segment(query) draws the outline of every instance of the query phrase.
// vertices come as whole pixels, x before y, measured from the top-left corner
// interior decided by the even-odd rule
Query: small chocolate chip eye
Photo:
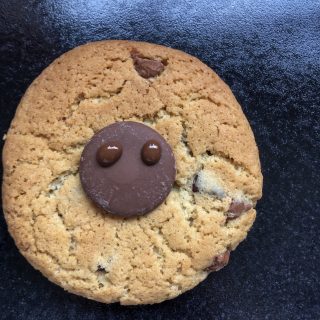
[[[96,159],[99,164],[103,167],[107,167],[112,165],[116,162],[118,161],[122,154],[122,147],[120,143],[116,141],[113,141],[102,144],[98,149],[96,155]]]
[[[161,156],[161,147],[159,142],[155,140],[148,140],[144,145],[142,148],[141,153],[141,157],[143,161],[146,165],[153,165],[157,163],[160,160]]]

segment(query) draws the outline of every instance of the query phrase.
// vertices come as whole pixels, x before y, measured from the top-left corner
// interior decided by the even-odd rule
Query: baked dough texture
[[[60,56],[36,78],[26,92],[18,107],[7,136],[3,154],[4,173],[3,184],[3,208],[9,231],[20,251],[32,265],[52,281],[70,292],[105,303],[119,302],[123,305],[156,303],[173,298],[190,289],[206,278],[214,261],[224,253],[234,250],[246,236],[255,219],[256,213],[254,207],[262,192],[262,179],[258,151],[250,126],[229,87],[209,68],[197,59],[183,52],[154,44],[126,41],[101,41],[80,46]],[[100,209],[88,199],[81,187],[78,170],[81,152],[95,132],[114,122],[124,120],[139,121],[154,128],[168,141],[175,155],[177,170],[175,185],[164,203],[148,214],[130,219],[113,216]],[[138,51],[144,58],[162,61],[165,67],[161,74],[150,78],[140,76],[133,63],[132,50]],[[227,215],[233,201],[250,203],[249,210],[232,219]]]

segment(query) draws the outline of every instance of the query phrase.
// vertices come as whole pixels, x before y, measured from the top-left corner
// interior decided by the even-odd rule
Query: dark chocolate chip
[[[218,271],[227,265],[229,261],[230,256],[230,252],[228,249],[226,252],[217,256],[213,259],[213,263],[208,267],[207,266],[206,271]]]
[[[169,145],[159,133],[147,126],[138,122],[125,121],[118,122],[106,127],[94,135],[85,147],[82,153],[80,163],[80,178],[82,186],[85,192],[92,201],[107,212],[117,215],[127,217],[144,214],[150,212],[163,202],[171,190],[174,183],[176,171],[174,155]],[[97,149],[107,141],[116,141],[122,144],[122,155],[112,166],[106,167],[101,167],[96,158]],[[141,160],[141,149],[147,140],[155,140],[161,148],[161,157],[157,164],[158,165],[148,166]]]
[[[155,60],[143,57],[137,50],[132,50],[131,52],[131,56],[133,60],[135,69],[141,77],[145,78],[149,78],[157,76],[163,72],[165,67],[164,66],[164,65],[160,60]]]
[[[148,140],[144,145],[141,151],[141,156],[144,163],[148,165],[152,165],[157,164],[161,157],[161,147],[158,141],[154,140]]]
[[[197,186],[197,182],[198,176],[197,174],[194,178],[192,186],[192,191],[195,192],[199,192],[199,188]]]
[[[113,142],[108,142],[101,145],[98,149],[96,155],[96,159],[99,164],[103,167],[107,167],[112,165],[116,162],[118,161],[122,154],[122,147],[120,143],[115,141]]]
[[[106,272],[105,268],[100,265],[98,265],[97,268],[97,270],[95,271],[100,272]]]
[[[243,213],[249,210],[253,207],[252,204],[243,201],[237,200],[232,200],[227,213],[227,219],[230,220],[237,218]]]

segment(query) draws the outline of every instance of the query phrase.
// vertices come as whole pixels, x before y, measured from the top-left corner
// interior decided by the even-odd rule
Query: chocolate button
[[[96,155],[96,159],[101,166],[106,167],[107,167],[113,164],[121,157],[122,151],[122,147],[120,143],[116,142],[107,142],[109,143],[102,144],[98,149]]]
[[[118,122],[104,128],[93,136],[84,149],[81,156],[80,165],[80,179],[84,190],[87,195],[93,202],[106,211],[113,214],[127,217],[144,214],[150,212],[163,202],[171,190],[174,183],[176,173],[174,156],[170,147],[163,137],[154,130],[143,124],[129,121],[127,122]],[[117,142],[122,146],[122,155],[111,165],[106,167],[101,165],[97,158],[100,153],[104,154],[104,151],[100,151],[101,146],[105,146],[105,144],[113,145]],[[159,149],[150,148],[158,151],[160,155],[159,160],[152,165],[147,165],[142,159],[142,148],[151,141],[156,142]],[[153,156],[153,160],[157,158]]]
[[[159,143],[155,140],[148,140],[144,145],[141,152],[141,157],[145,164],[149,165],[153,165],[157,163],[160,160],[161,156],[161,147]]]

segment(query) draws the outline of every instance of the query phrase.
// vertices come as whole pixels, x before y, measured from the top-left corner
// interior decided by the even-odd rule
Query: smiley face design
[[[151,128],[141,123],[129,121],[124,121],[111,124],[95,134],[84,148],[80,161],[80,177],[83,189],[89,198],[97,205],[109,213],[125,217],[130,217],[145,214],[153,210],[165,200],[174,184],[176,172],[174,156],[170,146],[161,135]]]

